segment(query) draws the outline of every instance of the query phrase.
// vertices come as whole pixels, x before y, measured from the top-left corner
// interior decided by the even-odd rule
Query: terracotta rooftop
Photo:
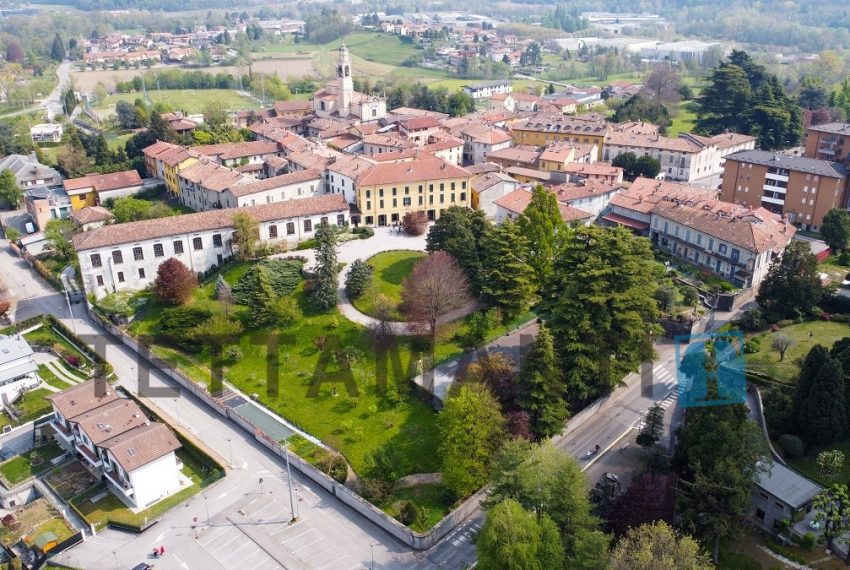
[[[102,192],[141,185],[142,182],[137,170],[129,170],[106,174],[90,174],[82,177],[64,180],[63,185],[66,191],[70,194],[91,188],[98,192]]]
[[[181,445],[174,434],[165,424],[155,422],[138,426],[126,432],[106,440],[99,445],[109,451],[125,472],[129,473],[180,448]]]
[[[609,204],[640,213],[647,214],[652,210],[653,206],[666,198],[698,202],[713,201],[717,199],[719,190],[641,177],[635,180],[627,189],[623,190],[611,198]]]
[[[133,428],[147,423],[148,419],[136,403],[129,399],[120,397],[103,405],[75,417],[73,421],[81,427],[89,437],[94,445],[100,445],[103,441],[123,433]]]
[[[373,145],[393,148],[398,149],[411,148],[417,146],[414,141],[396,135],[381,133],[374,133],[363,136],[363,142],[367,145]]]
[[[310,101],[287,100],[289,101],[275,101],[272,107],[276,114],[281,115],[289,113],[306,112],[310,111],[312,108]]]
[[[785,169],[835,178],[845,178],[848,174],[846,167],[835,162],[760,150],[741,150],[725,157],[724,159]]]
[[[686,153],[696,153],[703,149],[703,145],[699,144],[695,140],[680,136],[676,138],[665,137],[657,134],[653,135],[649,135],[630,132],[611,131],[605,136],[605,145],[639,148],[648,148]]]
[[[488,172],[477,176],[472,180],[471,185],[474,191],[478,193],[481,193],[501,183],[506,182],[517,185],[520,183],[508,175],[500,172]]]
[[[550,180],[550,172],[533,169],[517,166],[512,166],[506,169],[507,173],[515,177],[519,176],[531,178],[542,181],[546,181]]]
[[[197,158],[201,156],[201,153],[192,148],[178,147],[166,150],[157,155],[156,159],[161,161],[168,166],[173,167],[190,158]]]
[[[236,185],[230,188],[230,192],[236,197],[242,197],[261,192],[314,180],[320,183],[322,175],[320,171],[308,169],[294,172],[251,182],[244,183]]]
[[[210,191],[221,192],[239,183],[244,179],[243,175],[236,172],[209,159],[205,159],[180,171],[179,177],[193,183],[197,184]]]
[[[606,135],[610,128],[610,124],[603,119],[588,119],[556,113],[539,113],[527,119],[513,124],[510,130],[525,130],[558,133],[581,134],[600,136]]]
[[[428,155],[432,158],[421,157],[421,159],[410,162],[395,162],[375,164],[357,176],[356,181],[359,186],[366,186],[388,184],[412,183],[421,181],[466,178],[471,176],[468,171],[438,158]]]
[[[518,145],[513,147],[501,149],[487,153],[486,160],[502,160],[516,162],[531,165],[536,164],[541,152],[540,147],[525,145]]]
[[[556,196],[559,201],[569,202],[580,199],[612,193],[618,191],[621,187],[619,184],[613,185],[606,184],[597,180],[590,179],[577,182],[567,182],[549,188]]]
[[[59,392],[48,395],[46,399],[50,400],[63,416],[69,420],[115,400],[119,398],[112,386],[104,380],[90,380]],[[98,230],[93,230],[74,237],[90,234]]]
[[[72,220],[81,226],[90,223],[109,220],[114,217],[110,211],[100,206],[92,206],[76,210],[72,210],[69,215]]]
[[[169,217],[105,226],[75,235],[72,240],[78,252],[92,249],[198,232],[229,228],[233,226],[232,217],[238,213],[246,213],[259,222],[264,222],[343,211],[347,211],[349,207],[342,194],[330,194],[322,196],[275,202],[253,206],[212,210]]]
[[[465,167],[471,174],[480,174],[490,172],[500,172],[502,168],[500,165],[494,163],[484,162],[485,163],[475,164]]]
[[[524,189],[517,189],[494,201],[495,204],[507,210],[520,215],[530,203],[532,196],[532,192]],[[592,214],[559,202],[558,205],[563,220],[569,222],[588,219],[592,217]]]
[[[218,144],[193,147],[196,151],[208,156],[218,156],[223,160],[227,160],[272,154],[279,152],[278,146],[276,142],[262,141],[248,141],[250,142],[232,143],[222,143]]]
[[[354,178],[360,173],[375,164],[375,160],[379,157],[385,157],[394,153],[384,153],[380,155],[374,155],[367,158],[356,155],[345,155],[326,167],[329,172],[337,173],[350,178]]]
[[[763,208],[752,209],[731,203],[717,201],[699,206],[692,206],[682,200],[668,200],[659,201],[652,209],[652,214],[674,221],[693,230],[709,235],[751,251],[759,253],[770,250],[781,251],[791,240],[796,231],[794,226],[782,219],[781,215],[773,213]]]
[[[459,133],[463,136],[467,137],[473,141],[484,144],[498,144],[511,141],[512,137],[510,133],[500,128],[484,124],[478,123],[465,126],[459,129]]]
[[[565,172],[579,176],[585,175],[590,176],[594,175],[599,176],[612,176],[616,177],[622,174],[622,168],[615,167],[608,163],[598,162],[596,163],[568,163],[562,168]]]
[[[403,119],[399,124],[399,125],[406,130],[410,131],[413,130],[420,130],[439,127],[442,123],[433,117],[426,115]]]

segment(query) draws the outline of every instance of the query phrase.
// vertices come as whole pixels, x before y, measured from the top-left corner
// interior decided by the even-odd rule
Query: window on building
[[[439,196],[439,203],[444,203],[445,195],[441,193]]]
[[[727,246],[724,244],[719,244],[718,250],[720,254],[725,254],[727,250]]]
[[[439,186],[440,192],[443,192],[445,188],[445,184],[444,183],[440,183]]]
[[[192,242],[193,244],[193,249],[197,251],[203,249],[203,247],[202,238],[198,237],[194,237]]]
[[[409,187],[406,186],[404,189],[405,196],[406,195],[410,194],[409,193]]]
[[[383,197],[384,193],[383,189],[379,189],[379,197]]]
[[[143,251],[141,247],[135,247],[134,246],[133,251],[134,260],[139,261],[144,259],[143,252]]]
[[[102,275],[98,275],[97,274],[96,279],[97,286],[103,286],[104,284],[103,276]]]
[[[122,264],[123,262],[123,256],[121,251],[120,250],[116,250],[112,252],[113,263],[116,264]]]
[[[374,221],[372,216],[366,216],[365,219],[365,224],[368,225],[373,225],[373,221]]]
[[[173,244],[174,254],[177,255],[184,253],[184,249],[182,241],[174,241]]]
[[[125,280],[124,273],[122,272],[117,272],[117,279],[119,283],[123,283]]]
[[[366,190],[365,193],[367,199],[371,197],[371,190]]]
[[[164,248],[162,244],[161,243],[158,243],[154,244],[153,249],[155,257],[163,257],[164,255]]]
[[[369,210],[371,209],[371,201],[367,201],[366,204],[366,209]]]
[[[421,195],[423,192],[423,185],[419,185],[418,187],[418,191]]]
[[[465,192],[461,192],[460,195],[460,200],[461,202],[465,202],[466,200],[466,194]]]
[[[295,226],[294,222],[288,222],[286,225],[286,234],[289,235],[294,235],[295,233]]]
[[[92,254],[90,257],[91,264],[93,268],[98,268],[102,266],[102,262],[100,254]]]
[[[379,202],[379,208],[382,209],[384,208],[384,203],[383,199],[380,199]]]
[[[323,224],[328,224],[328,217],[326,216],[324,216],[320,218],[320,223]]]
[[[308,219],[304,221],[304,225],[303,223],[304,231],[307,233],[312,232],[312,221]]]
[[[277,225],[273,224],[269,226],[269,235],[270,239],[274,239],[278,237],[278,234]]]
[[[337,225],[339,226],[343,226],[345,223],[345,218],[344,214],[338,214],[337,217]]]
[[[418,199],[418,205],[422,206],[423,204],[423,196],[419,196]]]
[[[392,206],[393,208],[397,207],[397,200],[398,199],[394,198],[392,200]]]
[[[455,201],[455,194],[453,193],[450,194],[450,199],[451,203],[454,203]]]
[[[138,270],[138,274],[140,279],[145,279],[146,277],[145,271],[144,268],[139,268]]]
[[[451,182],[450,187],[451,190],[454,191],[456,187],[456,183],[455,182]]]
[[[411,199],[408,197],[404,197],[403,200],[403,206],[411,206]]]
[[[708,243],[708,248],[709,250],[713,250],[713,248],[714,240],[711,238],[709,238]]]
[[[429,195],[428,200],[429,205],[432,205],[434,203],[433,199],[433,195]]]
[[[392,196],[396,196],[397,194],[397,188],[393,187],[392,190]]]
[[[434,188],[434,185],[433,184],[429,184],[429,192],[433,192]]]

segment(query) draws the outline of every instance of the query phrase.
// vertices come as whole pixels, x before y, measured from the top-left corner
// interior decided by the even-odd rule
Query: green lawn
[[[104,490],[104,486],[100,484],[76,497],[70,501],[79,511],[87,521],[99,529],[104,528],[107,524],[112,523],[133,528],[140,528],[149,521],[157,518],[202,490],[218,479],[210,477],[205,479],[201,470],[201,466],[182,450],[178,450],[176,454],[184,463],[183,473],[193,481],[192,485],[142,511],[135,513],[125,506],[123,502],[110,492],[107,496],[93,504],[88,498]]]
[[[46,365],[38,365],[38,376],[46,383],[58,389],[63,390],[70,387],[72,385],[57,377]]]
[[[24,337],[30,344],[36,344],[44,346],[51,346],[58,343],[62,347],[80,358],[82,362],[89,363],[85,356],[69,342],[50,327],[49,323],[45,323],[39,328],[25,334]]]
[[[13,406],[24,421],[34,419],[48,413],[52,410],[52,406],[49,401],[44,398],[53,393],[45,388],[37,388],[24,394],[22,398],[16,401]]]
[[[208,90],[148,90],[148,97],[152,103],[165,103],[175,110],[180,110],[190,114],[201,113],[206,105],[213,102],[222,102],[228,109],[235,110],[259,108],[257,102],[251,99],[239,96],[235,91],[223,89],[210,89]],[[102,116],[104,110],[108,113],[113,111],[118,101],[127,101],[131,103],[142,97],[142,93],[121,93],[108,96],[96,109]]]
[[[303,43],[296,44],[289,40],[267,45],[258,54],[281,54],[297,56],[305,56],[323,52],[332,53],[335,62],[336,52],[344,41],[351,55],[356,56],[364,60],[392,66],[400,66],[409,57],[424,53],[422,49],[416,47],[411,43],[403,42],[400,37],[384,33],[372,32],[360,32],[351,34],[324,44]]]
[[[34,449],[26,454],[13,457],[0,465],[0,473],[8,484],[15,485],[31,477],[39,474],[45,471],[52,466],[50,461],[65,452],[56,441],[51,441],[50,443]],[[35,461],[40,464],[33,466],[31,456],[34,452],[39,457]]]
[[[397,490],[382,508],[388,514],[394,517],[398,516],[402,501],[409,500],[417,504],[420,509],[420,515],[410,527],[415,531],[426,532],[450,512],[453,499],[450,491],[441,485],[422,485],[417,487]]]
[[[260,402],[344,454],[355,471],[364,473],[369,453],[384,446],[394,446],[401,455],[400,475],[439,471],[440,463],[436,450],[436,413],[421,400],[409,394],[407,380],[416,372],[411,350],[413,339],[398,337],[392,359],[384,358],[379,365],[369,331],[341,316],[337,310],[322,313],[315,310],[300,287],[293,295],[303,312],[304,319],[290,328],[281,330],[278,352],[279,372],[279,389],[276,394],[268,388],[265,373],[267,366],[265,342],[252,340],[253,334],[243,334],[238,343],[243,355],[240,361],[226,364],[225,378],[245,393],[256,394]],[[193,380],[205,384],[209,384],[209,355],[206,350],[191,355],[170,347],[155,345],[154,350],[159,356],[179,367]],[[458,338],[465,333],[465,322],[453,322],[441,328],[434,359],[438,362],[459,356],[464,351]],[[133,334],[154,334],[163,308],[151,302],[130,326]],[[212,299],[215,279],[196,291],[192,304],[220,312],[220,305]],[[349,346],[361,351],[364,356],[353,364],[351,371],[343,370],[333,357],[337,351]],[[246,264],[235,264],[224,270],[225,279],[232,285],[247,268]],[[249,321],[246,307],[236,306],[232,313],[245,322]],[[515,322],[491,331],[491,338],[504,334]],[[313,342],[319,337],[325,337],[324,351],[320,351]],[[524,322],[532,316],[525,313],[518,322]]]
[[[676,137],[681,133],[687,133],[692,131],[696,120],[696,104],[692,101],[685,101],[678,104],[678,114],[672,118],[671,124],[667,130],[668,136],[672,137]]]
[[[825,479],[819,475],[816,460],[818,453],[827,450],[838,450],[845,454],[845,458],[850,457],[850,440],[844,440],[827,446],[810,449],[807,455],[801,459],[788,460],[789,464],[804,475],[817,482],[825,486],[829,486],[833,482],[846,485],[850,483],[850,462],[845,461],[840,473],[836,480],[831,482]]]
[[[353,305],[360,311],[371,316],[376,316],[375,301],[380,294],[388,298],[393,307],[392,319],[401,321],[405,320],[398,310],[401,299],[402,282],[412,271],[415,264],[425,256],[424,252],[410,251],[390,251],[377,254],[367,261],[373,268],[373,284],[360,298],[352,301]]]
[[[804,358],[811,348],[819,343],[830,349],[835,341],[850,335],[850,327],[846,324],[823,321],[813,321],[792,325],[781,329],[777,332],[789,337],[795,342],[787,351],[782,362],[779,361],[779,354],[771,350],[772,338],[775,333],[767,332],[757,335],[761,340],[760,349],[757,353],[745,355],[746,366],[748,370],[770,375],[781,381],[793,382],[799,370],[796,364],[796,360]]]

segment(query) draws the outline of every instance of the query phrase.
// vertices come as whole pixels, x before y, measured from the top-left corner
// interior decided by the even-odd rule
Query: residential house
[[[87,207],[77,210],[71,212],[69,217],[74,223],[76,228],[82,231],[87,231],[104,225],[111,222],[114,218],[113,214],[108,210],[100,206]]]
[[[513,144],[513,139],[509,132],[501,128],[480,123],[473,123],[460,128],[457,134],[464,142],[463,155],[464,164],[479,164],[485,162],[487,156],[495,152],[510,148]]]
[[[759,150],[745,150],[726,156],[721,193],[721,198],[726,201],[746,205],[752,208],[763,207],[786,216],[790,222],[799,224],[805,229],[818,230],[826,213],[833,208],[844,208],[847,203],[848,170],[841,163]]]
[[[70,198],[62,187],[38,186],[27,189],[24,193],[24,205],[26,210],[39,230],[43,231],[48,221],[59,219],[67,219],[72,211]]]
[[[39,162],[34,153],[28,155],[12,154],[0,159],[0,172],[7,170],[11,170],[14,174],[17,185],[24,191],[30,188],[37,187],[54,187],[61,186],[62,178],[58,171],[53,168],[44,165]]]
[[[259,238],[261,242],[294,244],[313,236],[315,227],[322,222],[343,226],[349,224],[349,205],[341,194],[330,194],[311,198],[280,201],[260,205],[218,209],[164,218],[108,225],[75,235],[72,239],[80,261],[80,272],[86,292],[101,297],[109,292],[121,290],[140,290],[152,284],[160,264],[173,256],[197,273],[203,272],[220,265],[232,255],[233,218],[238,212],[247,214],[259,222]]]
[[[532,198],[532,192],[526,189],[520,188],[499,198],[494,201],[496,208],[496,223],[501,223],[509,219],[514,221],[526,209]],[[564,221],[573,224],[577,224],[588,225],[592,220],[593,216],[589,213],[559,202],[558,207]]]
[[[223,166],[236,167],[247,164],[262,164],[265,159],[270,156],[282,156],[283,152],[276,142],[260,141],[251,141],[235,143],[223,143],[193,147],[192,150],[210,158]]]
[[[105,478],[111,491],[131,508],[145,508],[175,493],[191,483],[180,471],[180,464],[174,452],[182,447],[176,437],[165,424],[150,421],[139,406],[130,399],[119,396],[105,381],[92,380],[47,396],[53,406],[54,414],[50,424],[60,445],[78,454],[92,472]]]
[[[571,180],[596,180],[611,185],[620,184],[623,180],[623,169],[603,162],[597,162],[595,163],[571,163],[564,166],[563,170]]]
[[[16,334],[10,336],[0,335],[0,397],[4,404],[12,403],[22,392],[37,387],[41,380],[37,374],[38,366],[35,361],[34,352],[23,336]]]
[[[701,269],[719,276],[742,288],[757,287],[766,275],[772,260],[781,254],[794,236],[797,229],[781,216],[761,207],[753,208],[722,201],[695,202],[676,200],[661,200],[651,210],[650,239],[655,246]]]
[[[469,95],[474,99],[488,98],[494,95],[512,93],[512,85],[510,81],[506,80],[494,80],[475,83],[463,86],[463,91]]]
[[[596,144],[598,151],[597,160],[604,160],[601,154],[605,143],[605,138],[611,128],[611,124],[606,121],[601,117],[580,117],[564,115],[560,113],[539,113],[530,118],[511,124],[510,128],[515,145],[523,145],[544,146],[550,143],[559,142],[569,142],[591,144]]]
[[[751,520],[757,525],[769,532],[775,532],[779,530],[781,522],[785,520],[796,521],[811,513],[814,497],[824,489],[790,468],[776,461],[772,461],[768,464],[762,464],[756,472],[755,488],[752,493]]]
[[[57,143],[61,141],[63,133],[63,125],[60,123],[44,123],[42,124],[37,124],[30,127],[30,133],[32,141],[38,143],[50,142],[51,143]]]
[[[71,199],[72,210],[81,209],[85,207],[98,205],[108,199],[128,196],[136,194],[144,186],[136,169],[105,174],[90,174],[82,177],[63,180],[63,186],[65,191]]]
[[[487,172],[474,177],[471,183],[472,192],[471,197],[471,208],[483,211],[488,218],[494,220],[497,218],[497,208],[495,201],[512,192],[517,189],[520,183],[508,175],[500,172]]]
[[[607,208],[611,199],[624,188],[622,183],[610,185],[596,180],[585,179],[574,182],[568,182],[549,187],[548,190],[554,193],[560,203],[567,204],[590,214],[594,220]]]

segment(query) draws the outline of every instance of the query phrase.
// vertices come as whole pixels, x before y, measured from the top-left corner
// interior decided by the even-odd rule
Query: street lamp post
[[[120,569],[119,568],[117,556],[117,552],[116,551],[112,551],[113,557],[114,557],[115,565],[116,570]]]
[[[228,436],[227,440],[229,447],[229,452],[230,466],[232,470],[234,468],[234,464],[232,450],[232,440]]]
[[[291,510],[291,523],[297,522],[298,518],[293,494],[291,474],[288,445],[288,435],[284,440],[285,455],[287,471],[287,478]]]
[[[178,400],[177,398],[174,398],[175,408],[177,417],[178,425],[182,425],[182,423],[180,417],[179,407]]]
[[[77,333],[74,316],[71,305],[69,295],[68,288],[66,282],[64,290],[66,301],[68,308],[71,322],[73,330],[75,335],[77,335]]]
[[[209,512],[208,501],[207,502],[208,497],[204,494],[204,499],[205,503],[207,518],[207,526],[210,526],[210,516]]]
[[[370,570],[374,570],[374,544],[370,543],[370,549],[371,561]]]

